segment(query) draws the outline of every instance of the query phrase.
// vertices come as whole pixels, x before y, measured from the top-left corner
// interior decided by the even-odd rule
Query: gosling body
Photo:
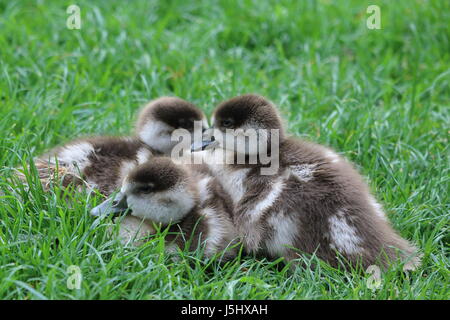
[[[63,187],[70,185],[85,186],[90,190],[95,190],[106,196],[108,196],[121,185],[123,179],[131,169],[155,156],[169,155],[176,141],[171,141],[171,134],[178,129],[183,129],[193,133],[194,127],[194,121],[200,121],[207,125],[203,113],[194,105],[177,97],[162,97],[148,103],[140,112],[136,123],[135,134],[129,137],[94,137],[74,140],[62,146],[54,148],[45,154],[35,159],[35,164],[44,187],[48,188],[55,179],[59,179]]]
[[[214,150],[204,151],[204,158],[224,189],[230,193],[233,205],[233,220],[247,252],[264,255],[270,257],[285,257],[288,261],[297,258],[303,253],[314,254],[336,267],[342,261],[345,265],[355,266],[360,263],[365,267],[372,265],[380,265],[385,268],[392,262],[400,260],[406,269],[413,269],[419,265],[415,247],[393,230],[380,205],[371,194],[362,178],[349,162],[330,149],[314,143],[285,137],[282,122],[274,105],[262,97],[253,94],[234,98],[219,105],[214,113],[214,126],[219,134],[226,135],[226,129],[279,129],[279,152],[271,154],[272,161],[276,161],[280,165],[274,174],[262,175],[261,169],[268,166],[258,162],[254,164],[247,163],[241,164],[218,164],[216,160],[223,155],[231,160],[236,159],[236,153],[219,144]],[[258,135],[259,139],[270,139],[270,134]],[[239,130],[234,139],[239,139]]]
[[[190,165],[176,164],[167,157],[159,157],[134,168],[123,181],[120,194],[114,199],[115,203],[121,203],[122,210],[130,210],[130,215],[148,223],[153,223],[163,228],[170,228],[166,238],[167,246],[172,248],[176,247],[193,251],[204,246],[204,256],[209,257],[222,252],[224,257],[229,258],[234,256],[237,251],[233,247],[237,239],[237,234],[233,224],[229,197],[205,165]],[[104,203],[90,211],[94,215],[101,215],[108,214],[116,209],[108,199]]]

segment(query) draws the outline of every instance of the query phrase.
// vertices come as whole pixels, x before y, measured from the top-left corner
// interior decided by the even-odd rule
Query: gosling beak
[[[214,138],[213,136],[211,140],[202,141],[199,143],[196,142],[192,143],[191,147],[191,151],[193,152],[211,149],[213,149],[218,146],[218,141],[215,141]]]
[[[191,146],[191,152],[193,152],[205,150],[212,149],[216,148],[219,144],[219,141],[216,140],[214,136],[214,127],[210,128],[206,129],[204,129],[202,133],[202,141],[194,141]]]
[[[125,212],[128,208],[126,197],[126,195],[120,192],[119,192],[106,200],[99,205],[93,208],[90,212],[91,215],[96,216],[107,216],[121,213]]]

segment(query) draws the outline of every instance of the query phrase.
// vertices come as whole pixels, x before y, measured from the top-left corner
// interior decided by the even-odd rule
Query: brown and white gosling
[[[108,196],[121,185],[123,179],[131,169],[157,155],[169,155],[177,141],[171,141],[171,135],[177,129],[187,129],[192,135],[194,130],[194,121],[201,121],[206,126],[206,119],[201,110],[191,103],[176,97],[163,97],[149,102],[141,111],[136,124],[135,135],[130,137],[97,137],[77,139],[59,147],[54,148],[45,154],[35,159],[35,165],[39,173],[42,184],[47,188],[56,176],[61,180],[64,187],[70,184],[78,186],[85,185],[89,189],[98,191],[103,195]]]
[[[335,267],[339,264],[338,255],[346,261],[345,265],[355,266],[360,263],[365,267],[372,265],[386,267],[392,262],[400,260],[404,263],[404,269],[413,269],[419,265],[420,261],[416,254],[416,248],[394,231],[384,213],[381,206],[371,194],[368,187],[362,178],[349,162],[330,149],[314,143],[286,137],[283,129],[282,122],[274,105],[263,97],[255,95],[243,95],[224,102],[217,107],[213,114],[214,139],[203,140],[203,147],[215,145],[215,149],[204,151],[204,157],[211,170],[231,197],[233,206],[233,220],[246,250],[252,253],[261,253],[269,257],[284,257],[288,260],[298,258],[300,253],[315,254]],[[243,164],[225,164],[237,159],[236,147],[248,139],[247,129],[265,129],[258,132],[256,146],[237,149],[247,157]],[[268,141],[271,162],[264,165],[259,157],[254,165],[248,162],[250,156],[257,153],[260,147]],[[272,135],[269,129],[277,129],[279,133],[279,153],[270,144]],[[274,174],[262,175],[261,170],[278,161],[278,169]],[[216,162],[224,151],[229,162],[222,164]],[[233,128],[234,133],[226,131]]]
[[[233,257],[236,252],[232,246],[237,236],[232,220],[230,201],[221,186],[209,172],[206,165],[187,165],[175,164],[169,157],[159,157],[135,167],[124,179],[119,193],[114,195],[90,211],[93,216],[102,216],[129,210],[132,218],[130,230],[132,235],[137,232],[139,225],[142,221],[147,224],[144,228],[149,235],[155,232],[149,225],[155,223],[165,227],[169,227],[169,232],[165,239],[169,248],[174,245],[182,249],[189,243],[189,250],[194,250],[203,245],[205,256],[210,257],[215,254],[222,253],[225,258]],[[130,241],[128,230],[124,233],[120,232],[120,236],[125,237],[125,242]],[[121,228],[126,225],[122,221]],[[127,215],[123,221],[127,221]],[[142,232],[137,236],[143,236]]]

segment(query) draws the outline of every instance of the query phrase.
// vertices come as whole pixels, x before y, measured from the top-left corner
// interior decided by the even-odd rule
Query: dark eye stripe
[[[232,126],[233,122],[232,120],[226,119],[228,120],[223,120],[222,122],[222,126],[227,127],[228,127]]]
[[[137,188],[137,192],[146,194],[150,193],[155,189],[151,186],[150,185],[146,186],[142,186]]]

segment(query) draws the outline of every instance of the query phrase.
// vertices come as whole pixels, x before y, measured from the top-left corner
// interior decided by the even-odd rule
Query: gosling
[[[206,131],[202,145],[204,159],[226,192],[230,194],[233,206],[233,220],[247,252],[264,255],[272,258],[283,257],[288,261],[299,257],[303,253],[314,254],[334,266],[343,265],[355,267],[360,264],[365,267],[376,264],[386,268],[392,262],[401,260],[405,270],[415,268],[421,263],[416,253],[417,249],[393,230],[380,205],[371,194],[366,183],[350,163],[330,149],[312,142],[286,137],[281,119],[275,106],[263,97],[255,95],[243,95],[224,102],[217,107],[213,114],[213,133]],[[245,145],[249,138],[248,129],[256,131],[256,142],[253,146]],[[270,157],[270,162],[264,162],[259,153],[264,145],[269,147],[265,149]],[[277,170],[271,174],[262,174],[264,169],[269,169],[274,163],[278,164]],[[240,164],[235,164],[238,157],[245,160]],[[218,163],[222,156],[226,160]]]

